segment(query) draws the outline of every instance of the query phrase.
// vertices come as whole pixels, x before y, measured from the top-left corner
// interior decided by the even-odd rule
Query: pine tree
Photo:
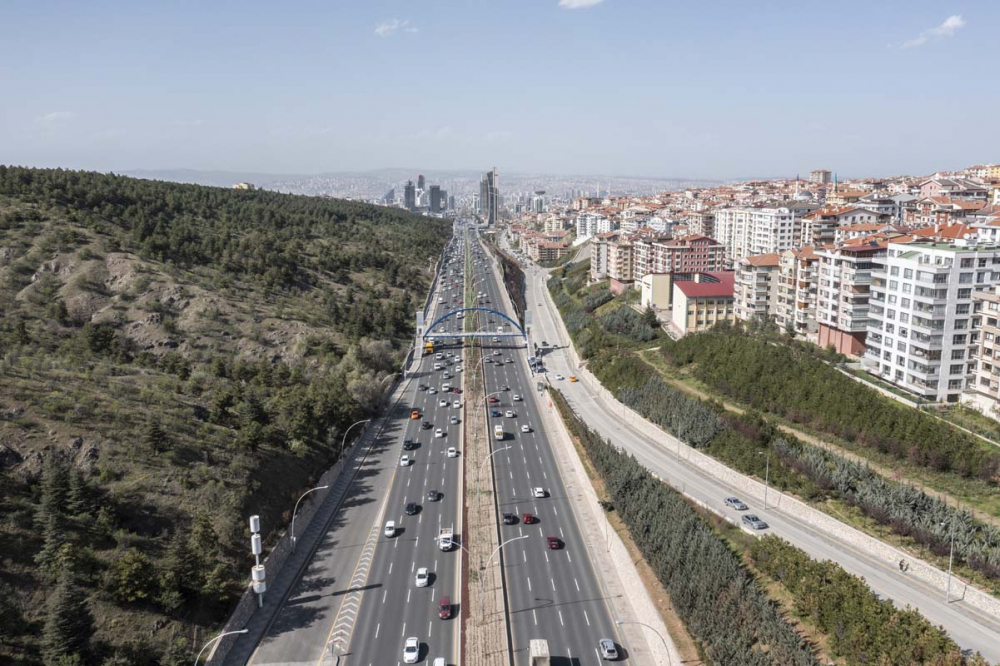
[[[7,583],[0,582],[0,645],[6,643],[8,638],[20,635],[25,629],[25,624],[23,614],[11,587]]]
[[[61,518],[64,514],[66,502],[69,492],[69,474],[68,467],[62,459],[50,455],[46,460],[43,469],[40,500],[36,510],[36,523],[38,527],[44,528],[52,517]]]
[[[51,578],[56,578],[59,573],[59,565],[60,553],[67,540],[60,514],[50,514],[43,528],[43,546],[34,558],[43,574]]]
[[[155,453],[158,453],[167,447],[167,436],[158,419],[153,418],[145,426],[142,437],[142,442],[146,449]]]
[[[92,515],[93,503],[90,489],[86,479],[82,471],[76,468],[74,468],[69,477],[69,485],[66,506],[68,514],[73,516],[82,515]]]
[[[85,590],[76,580],[74,574],[68,570],[64,570],[59,583],[47,603],[47,615],[42,636],[42,647],[45,661],[50,664],[58,662],[62,657],[85,656],[88,650],[90,637],[94,629],[94,621],[89,607]]]

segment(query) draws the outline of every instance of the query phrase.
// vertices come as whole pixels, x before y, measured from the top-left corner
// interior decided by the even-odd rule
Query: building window
[[[902,298],[900,303],[901,307],[906,308],[910,307],[911,303],[911,300],[907,298]]]
[[[964,334],[957,334],[953,336],[953,344],[958,345],[963,345],[967,343],[967,336]]]
[[[969,304],[956,304],[956,314],[969,314]]]
[[[971,288],[962,288],[958,290],[957,297],[961,299],[967,299],[971,298],[971,294],[972,292]]]
[[[902,293],[907,294],[913,293],[912,292],[912,285],[908,283],[904,283],[902,286]]]
[[[970,268],[974,266],[974,258],[962,258],[960,264],[960,268]]]
[[[894,280],[890,280],[888,284],[889,288],[889,289],[894,291],[898,290],[898,281]]]
[[[961,349],[957,349],[952,351],[951,360],[963,360],[964,358],[965,351]]]
[[[973,281],[973,273],[960,273],[959,280],[959,284],[971,284]]]
[[[966,330],[968,327],[968,319],[956,319],[954,328],[957,330]]]
[[[949,374],[955,375],[956,374],[964,374],[964,364],[951,364],[949,370]]]
[[[909,321],[909,314],[900,311],[899,318],[900,323],[908,323]]]
[[[904,270],[904,272],[903,277],[907,279],[912,279],[913,275],[913,269],[908,268]],[[894,275],[897,273],[893,273]]]
[[[899,267],[897,266],[892,266],[890,269],[890,274],[893,276],[898,276],[899,274]]]

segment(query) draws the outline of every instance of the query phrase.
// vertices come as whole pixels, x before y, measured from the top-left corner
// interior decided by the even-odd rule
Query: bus
[[[435,353],[434,345],[434,341],[426,341],[424,348],[424,355],[430,355]]]
[[[494,436],[496,440],[504,440],[504,433],[502,425],[494,425]]]

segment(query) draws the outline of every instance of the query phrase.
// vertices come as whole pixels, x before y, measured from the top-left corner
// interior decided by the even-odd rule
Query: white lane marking
[[[556,612],[558,612],[558,614],[561,626],[565,626],[561,612],[561,610]],[[570,658],[571,660],[572,662],[572,658]]]
[[[377,639],[379,634],[380,628],[380,623],[378,623],[376,629],[374,637]]]
[[[580,587],[578,582],[576,578],[574,578],[574,583],[577,591],[580,592]]]
[[[403,623],[402,636],[404,637],[406,636],[406,632],[405,627],[406,629],[406,624],[405,622]]]
[[[387,588],[384,592],[382,602],[384,604],[386,600],[387,596]]]
[[[533,619],[536,626],[538,625],[537,618],[537,616],[535,611],[533,608],[532,613]]]
[[[584,609],[583,614],[584,614],[587,625],[590,626],[591,624],[588,616],[586,611]]]
[[[527,583],[529,592],[532,591],[532,587],[530,579],[530,577],[527,577]]]
[[[546,562],[547,564],[549,561],[548,553],[546,551],[544,554]]]
[[[427,633],[428,639],[431,637],[432,633],[433,626],[433,622],[429,622],[428,631],[428,635]]]
[[[565,538],[564,533],[562,528],[560,527],[559,529],[560,535],[563,539]]]
[[[571,563],[572,561],[570,553],[567,550],[566,554],[569,562]]]
[[[391,575],[393,566],[393,564],[391,561],[390,563],[387,576]]]
[[[550,578],[550,582],[553,592],[557,591],[556,590],[554,582],[554,579]]]

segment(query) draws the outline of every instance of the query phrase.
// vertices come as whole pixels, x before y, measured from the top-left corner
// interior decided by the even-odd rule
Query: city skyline
[[[415,10],[384,1],[333,9],[312,5],[289,11],[259,5],[210,7],[107,4],[93,10],[46,2],[8,6],[0,33],[8,95],[0,137],[5,163],[110,170],[182,168],[316,174],[422,164],[427,169],[524,171],[631,176],[733,179],[801,174],[827,167],[848,178],[890,173],[923,173],[990,160],[1000,132],[989,116],[999,94],[981,83],[992,73],[979,50],[997,25],[1000,10],[986,2],[953,3],[915,2],[897,6],[841,5],[801,8],[727,6],[725,13],[700,7],[647,2],[547,0],[510,2],[491,8],[489,15],[458,2],[441,2]],[[976,92],[976,103],[959,104],[929,89],[931,79]],[[477,84],[487,67],[494,84]],[[430,86],[425,71],[446,85]]]

